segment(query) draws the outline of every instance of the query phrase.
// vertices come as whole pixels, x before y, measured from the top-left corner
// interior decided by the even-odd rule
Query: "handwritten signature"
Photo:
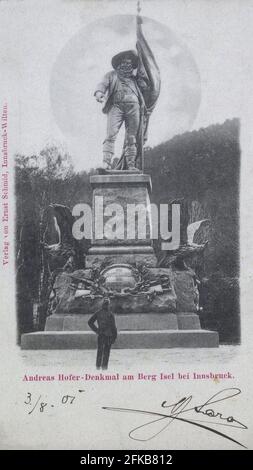
[[[208,432],[211,432],[223,438],[233,442],[246,449],[244,445],[230,436],[216,429],[217,426],[226,426],[230,428],[248,429],[246,425],[232,416],[225,416],[222,412],[214,410],[210,405],[216,404],[232,398],[241,394],[240,388],[227,388],[216,393],[203,403],[198,405],[189,407],[190,403],[192,402],[193,396],[184,397],[175,403],[170,404],[166,401],[161,402],[161,408],[169,411],[165,413],[162,413],[144,410],[128,408],[102,407],[103,409],[111,411],[133,413],[137,414],[148,415],[155,419],[145,423],[130,430],[129,434],[129,438],[139,441],[148,441],[154,438],[163,432],[176,420],[202,429]],[[201,417],[206,416],[208,420],[188,418],[182,417],[182,415],[190,412],[197,413]],[[148,437],[143,438],[142,433],[149,431]]]

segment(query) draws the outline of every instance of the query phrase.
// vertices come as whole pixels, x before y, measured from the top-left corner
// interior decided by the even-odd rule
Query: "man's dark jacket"
[[[106,313],[106,315],[102,310],[97,312],[89,319],[88,324],[91,329],[96,333],[99,335],[102,335],[107,337],[111,337],[112,341],[113,344],[117,337],[117,329],[116,327],[114,315],[110,313]],[[98,326],[94,325],[96,321]]]

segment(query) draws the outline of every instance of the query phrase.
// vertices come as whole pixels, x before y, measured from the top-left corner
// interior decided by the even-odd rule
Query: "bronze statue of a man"
[[[123,123],[125,124],[125,137],[122,155],[116,167],[117,170],[143,171],[143,145],[147,138],[147,132],[149,117],[154,108],[160,92],[160,73],[152,52],[143,35],[141,25],[143,20],[138,14],[137,19],[137,41],[136,45],[137,51],[133,50],[129,50],[121,52],[113,57],[111,62],[113,69],[105,75],[103,79],[97,86],[94,93],[95,97],[98,102],[104,102],[103,112],[107,115],[107,133],[103,145],[103,161],[105,170],[111,170],[115,143],[119,131]]]
[[[135,165],[137,154],[137,136],[140,125],[140,119],[145,110],[145,103],[142,92],[149,87],[148,81],[135,72],[138,66],[138,55],[134,50],[121,52],[112,58],[112,65],[114,70],[107,73],[101,82],[96,86],[95,96],[98,102],[103,102],[106,96],[105,104],[102,111],[107,114],[107,134],[103,144],[103,160],[105,169],[110,169],[114,152],[114,147],[117,135],[124,121],[125,124],[125,165],[128,170],[137,171]]]

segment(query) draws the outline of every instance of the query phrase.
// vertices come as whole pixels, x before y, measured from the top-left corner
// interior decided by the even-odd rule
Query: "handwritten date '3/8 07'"
[[[63,395],[57,404],[52,404],[47,402],[42,399],[42,395],[40,395],[34,399],[32,393],[28,392],[25,400],[24,403],[27,407],[29,409],[28,414],[30,415],[36,410],[42,413],[43,412],[48,409],[53,408],[56,406],[73,405],[76,399],[76,396],[72,395]],[[78,390],[79,394],[80,393],[84,392],[84,390]]]

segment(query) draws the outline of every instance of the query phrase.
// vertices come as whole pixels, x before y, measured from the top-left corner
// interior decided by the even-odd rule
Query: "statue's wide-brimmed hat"
[[[117,69],[118,66],[123,59],[131,59],[132,61],[133,67],[134,69],[137,68],[138,64],[138,56],[135,50],[128,50],[128,51],[124,51],[119,53],[113,57],[111,62],[114,69]]]

